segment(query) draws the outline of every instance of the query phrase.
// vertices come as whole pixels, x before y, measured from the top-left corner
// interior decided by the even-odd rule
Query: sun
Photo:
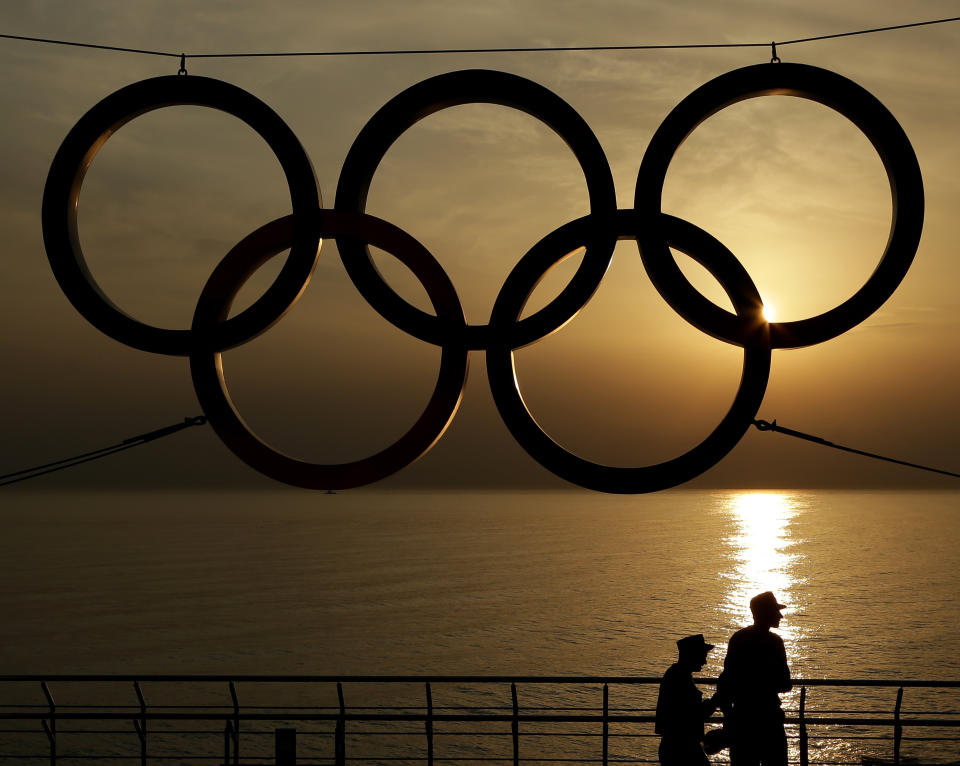
[[[768,323],[775,321],[776,317],[776,309],[775,305],[769,302],[764,302],[763,304],[762,313],[764,318]]]

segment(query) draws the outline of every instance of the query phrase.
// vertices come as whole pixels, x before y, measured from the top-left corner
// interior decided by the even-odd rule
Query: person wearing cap
[[[704,738],[704,722],[717,708],[714,697],[704,701],[701,692],[694,683],[691,673],[701,670],[713,645],[705,642],[702,633],[677,640],[678,661],[667,669],[660,684],[656,710],[655,732],[660,735],[659,759],[662,766],[709,766],[709,761],[701,744]]]
[[[784,716],[779,695],[790,690],[792,685],[783,639],[769,630],[779,626],[784,607],[769,590],[756,596],[749,602],[755,624],[736,631],[730,639],[722,673],[719,679],[717,697],[724,710],[725,728],[730,734],[730,766],[785,766],[787,762],[787,745],[784,727]]]

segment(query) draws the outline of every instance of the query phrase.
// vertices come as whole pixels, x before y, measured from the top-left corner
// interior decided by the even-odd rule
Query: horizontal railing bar
[[[142,756],[138,755],[121,756],[117,755],[79,754],[58,754],[58,760],[93,760],[102,762],[119,761],[140,761]],[[184,755],[165,755],[156,756],[151,754],[150,761],[184,761]],[[222,755],[218,756],[212,755],[207,756],[201,755],[191,755],[189,761],[212,761],[223,763]],[[49,754],[43,755],[22,755],[10,756],[20,759],[40,759],[49,761]],[[302,763],[297,766],[311,766],[306,763]]]
[[[58,715],[67,712],[88,712],[94,715],[104,712],[131,717],[140,717],[141,706],[111,705],[95,705],[58,705],[56,709]],[[338,708],[331,706],[310,705],[296,706],[270,706],[244,705],[244,710],[257,711],[280,719],[285,713],[296,714],[300,711],[307,710],[318,712],[329,711],[332,716],[339,717]],[[222,705],[148,705],[149,710],[170,710],[193,711],[205,714],[233,716],[234,706]],[[432,710],[461,711],[472,711],[468,714],[494,713],[512,710],[509,705],[497,706],[434,706]],[[369,706],[357,705],[348,707],[352,712],[370,711],[389,711],[395,713],[423,710],[423,705]],[[528,711],[583,712],[597,711],[597,706],[583,705],[579,706],[530,706],[523,708]],[[654,708],[611,707],[610,712],[654,713]],[[29,706],[29,710],[37,712],[37,718],[49,717],[49,706]],[[0,706],[0,715],[9,714],[24,710],[27,706]],[[819,711],[827,713],[862,712],[857,710]],[[935,715],[946,715],[951,713],[935,711],[927,711]],[[922,711],[913,711],[916,715]],[[952,715],[960,715],[957,711]]]
[[[960,710],[941,711],[935,710],[915,710],[911,709],[911,715],[918,715],[945,716],[947,715],[954,716],[960,716]],[[834,712],[832,711],[815,711],[818,712]],[[855,711],[841,711],[844,712],[857,712]]]
[[[553,699],[575,703],[566,706],[530,705],[517,716],[508,704],[455,705],[432,707],[429,716],[422,706],[407,701],[406,691],[395,688],[387,692],[404,704],[357,706],[344,710],[331,705],[251,705],[238,709],[227,704],[197,705],[161,704],[144,707],[130,704],[25,705],[0,705],[0,721],[51,722],[59,722],[58,733],[70,737],[133,735],[132,730],[72,728],[79,721],[120,722],[148,722],[160,723],[150,734],[156,741],[179,736],[222,737],[215,727],[243,721],[254,726],[243,731],[258,742],[276,733],[260,727],[297,722],[300,733],[322,744],[335,734],[319,727],[341,721],[370,726],[345,732],[348,739],[372,737],[423,737],[423,730],[407,730],[428,723],[439,738],[484,737],[496,741],[511,736],[508,724],[518,722],[535,731],[515,731],[512,736],[533,739],[583,740],[584,747],[601,736],[598,729],[603,723],[619,731],[604,731],[603,736],[639,742],[657,735],[647,733],[655,719],[652,707],[605,707],[609,715],[602,715],[597,706],[575,704],[585,698],[570,686],[593,687],[601,684],[652,687],[662,681],[660,677],[624,676],[418,676],[166,675],[103,674],[0,675],[0,683],[48,683],[98,685],[97,692],[113,683],[195,684],[188,696],[215,696],[209,684],[301,684],[442,685],[474,685],[490,703],[501,699],[489,685],[525,684],[533,687],[568,686]],[[890,742],[891,736],[882,730],[902,729],[904,742],[956,743],[960,736],[910,736],[910,732],[960,730],[960,712],[930,710],[941,700],[955,708],[956,696],[946,699],[932,693],[918,696],[919,708],[900,718],[885,709],[880,692],[871,692],[850,707],[808,709],[801,720],[793,707],[784,708],[788,738],[795,742],[800,724],[810,729],[810,741],[864,740]],[[824,687],[960,689],[960,680],[825,679],[794,679],[794,687]],[[375,756],[346,758],[352,762],[417,762],[420,756]],[[510,757],[443,757],[441,761],[510,764]],[[519,758],[524,763],[592,763],[591,758],[531,758]],[[73,756],[61,751],[59,758],[121,761],[137,761],[139,756]],[[597,732],[573,730],[549,730],[564,724],[598,728]],[[167,755],[162,752],[151,753],[151,761],[181,760],[183,755]],[[611,757],[607,763],[656,763],[648,760]],[[188,722],[211,729],[164,729]],[[850,734],[831,733],[819,727],[844,727]],[[716,685],[717,678],[696,678],[698,685]],[[469,725],[474,730],[488,723],[492,731],[457,731]],[[196,760],[223,761],[219,756],[199,756]],[[4,730],[21,736],[35,733],[17,729]],[[45,756],[4,756],[0,758],[34,759]],[[270,759],[248,756],[244,760],[251,763]],[[455,699],[467,689],[449,689]],[[637,690],[633,696],[649,699],[649,693]],[[354,696],[374,696],[371,688]],[[714,726],[723,722],[720,717],[707,720]],[[831,693],[826,692],[821,701],[829,704]],[[155,696],[169,695],[162,686]],[[530,693],[535,702],[540,690]],[[88,700],[95,692],[86,688]]]
[[[502,757],[444,757],[443,762],[467,762],[490,763],[497,762],[508,763],[513,759]],[[140,756],[69,755],[63,757],[73,760],[89,760],[106,758],[108,760],[140,760]],[[592,763],[592,759],[549,759],[521,758],[520,762],[532,763],[553,762]],[[50,755],[6,755],[0,754],[0,758],[14,758],[38,760],[48,760]],[[622,759],[610,758],[609,763],[657,763],[647,759]],[[398,756],[396,757],[381,757],[376,761],[400,761],[417,762],[418,758]],[[222,756],[192,756],[190,760],[222,761]],[[268,764],[273,758],[269,756],[253,756],[244,760],[251,761],[262,761]],[[183,758],[179,756],[151,756],[151,760],[175,760]],[[308,762],[299,762],[304,766],[319,766],[330,763],[328,761],[314,763]],[[362,757],[354,758],[347,757],[347,761],[371,761]],[[853,764],[853,762],[823,762],[827,764]]]
[[[109,717],[136,718],[142,717],[141,708],[135,705],[58,705],[56,714],[59,719],[84,711],[90,712],[90,717],[99,718],[109,713]],[[336,707],[307,705],[297,706],[262,706],[250,705],[245,710],[258,711],[274,719],[282,718],[285,714],[298,715],[300,711],[330,711],[328,715],[336,719],[340,715]],[[208,718],[234,717],[235,713],[232,706],[222,705],[164,705],[156,704],[148,706],[150,710],[196,711]],[[0,705],[0,719],[13,719],[27,717],[33,719],[45,719],[50,717],[49,706]],[[510,706],[435,706],[433,711],[488,711],[510,711]],[[355,713],[363,711],[419,711],[421,706],[356,706],[349,709]],[[554,711],[558,713],[573,711],[594,711],[596,706],[565,707],[561,706],[527,706],[526,711]],[[813,711],[821,715],[852,714],[861,713],[861,717],[869,715],[885,716],[885,712],[862,711],[854,709],[826,709]],[[911,715],[941,716],[959,716],[960,711],[913,710]],[[653,708],[610,708],[611,714],[620,711],[631,711],[635,713],[654,712]],[[711,718],[715,722],[720,722],[720,718]],[[18,712],[28,710],[36,712]]]
[[[49,711],[45,713],[0,713],[0,720],[48,720],[52,717],[59,721],[80,720],[185,720],[204,721],[246,720],[333,721],[365,721],[424,722],[429,718],[426,714],[350,713],[343,714],[325,713],[300,713],[293,715],[280,715],[248,712],[212,713],[147,712],[135,714],[116,712],[57,712],[52,715]],[[601,723],[605,718],[601,715],[537,715],[522,713],[518,716],[510,714],[484,714],[467,716],[446,714],[434,714],[431,719],[436,722],[510,722],[516,719],[523,722],[584,723]],[[808,725],[891,726],[897,723],[902,726],[960,727],[960,719],[930,719],[879,717],[805,717],[802,721]],[[652,723],[656,717],[648,715],[606,716],[608,723]],[[800,718],[786,717],[785,724],[799,724]]]
[[[501,763],[506,764],[514,763],[512,757],[496,756],[486,757],[443,757],[443,762]],[[593,764],[596,759],[584,758],[529,758],[519,757],[518,763],[576,763]],[[624,759],[610,758],[608,763],[635,763],[647,763],[654,764],[658,761],[647,759]],[[411,757],[397,756],[376,758],[378,762],[399,761],[418,762],[418,759]],[[353,758],[347,757],[347,761],[353,760],[370,762],[372,759],[360,757]],[[925,766],[923,763],[917,766]]]
[[[232,720],[251,721],[255,720],[326,721],[365,721],[424,722],[429,717],[424,714],[354,713],[348,712],[343,715],[330,713],[301,714],[280,716],[264,713],[233,712],[220,714],[206,713],[155,713],[149,712],[136,714],[104,712],[100,713],[77,712],[55,713],[0,713],[0,719],[19,720],[47,720],[53,717],[58,721],[81,720],[172,720],[219,721]],[[434,714],[431,719],[436,722],[509,722],[516,719],[528,722],[601,722],[604,718],[599,715],[579,715],[545,716],[520,713],[518,717],[511,714],[482,714],[470,716],[462,716],[443,714]],[[606,719],[611,722],[640,723],[654,723],[654,716],[611,716]],[[877,722],[885,719],[869,719]],[[954,723],[960,727],[960,719]]]
[[[61,754],[57,757],[63,760],[85,760],[116,761],[130,761],[141,760],[141,755],[131,755],[127,756],[90,754],[80,755]],[[28,754],[0,754],[0,759],[37,760],[49,760],[49,754],[32,755]],[[151,761],[174,760],[183,761],[183,755],[150,755]],[[222,762],[222,756],[191,756],[189,760],[217,760]]]
[[[169,675],[153,674],[138,675],[134,674],[36,674],[14,675],[0,675],[0,682],[75,682],[79,683],[100,682],[158,682],[183,683],[187,682],[206,683],[210,682],[299,683],[424,683],[478,683],[573,684],[660,684],[661,677],[631,676],[494,676],[418,675],[365,675],[345,676],[323,675],[275,675],[173,674]],[[886,679],[815,679],[795,678],[793,682],[794,686],[839,686],[960,688],[960,680]],[[715,686],[717,678],[694,678],[697,683]]]
[[[221,729],[207,729],[203,730],[180,730],[150,731],[151,741],[169,744],[161,741],[167,738],[173,738],[188,735],[217,737],[222,739],[223,733]],[[61,729],[58,734],[74,736],[97,735],[119,735],[131,738],[136,736],[133,729]],[[300,730],[300,734],[307,735],[311,737],[333,737],[334,733],[318,730]],[[8,730],[2,733],[24,734],[39,737],[43,733],[35,730],[19,729],[21,730]],[[260,731],[246,730],[243,735],[255,735],[260,734],[274,736],[274,729]],[[391,737],[395,732],[390,732]]]
[[[661,677],[609,676],[522,676],[390,675],[361,675],[347,676],[325,675],[272,675],[256,674],[236,675],[214,674],[148,674],[144,675],[124,674],[30,674],[26,675],[0,675],[0,682],[131,682],[135,680],[143,682],[235,682],[286,683],[421,683],[427,681],[435,683],[542,683],[546,684],[585,683],[660,683]],[[716,681],[716,679],[698,679],[707,683]]]
[[[472,757],[466,756],[450,756],[441,758],[443,762],[476,763],[501,763],[508,764],[514,762],[511,756],[476,756]],[[590,758],[570,759],[523,758],[519,757],[519,763],[541,763],[566,762],[592,764],[595,760]],[[657,761],[646,759],[635,759],[615,758],[611,757],[608,763],[657,763]],[[408,761],[416,763],[420,762],[420,758],[399,756],[389,757],[378,757],[376,761]],[[360,761],[371,762],[373,758],[353,757],[348,756],[345,761]],[[728,763],[724,761],[719,763]]]
[[[438,737],[448,738],[468,736],[497,737],[512,737],[512,731],[444,731],[435,729],[434,734]],[[379,729],[363,730],[352,729],[345,733],[346,737],[365,735],[388,736],[411,736],[424,737],[423,731],[419,730],[392,731],[386,732]],[[533,736],[595,738],[602,737],[602,733],[596,732],[570,732],[526,732],[520,731],[518,737]],[[609,737],[629,738],[660,737],[656,734],[645,734],[641,733],[619,734],[609,733]],[[274,734],[273,730],[264,733]],[[945,741],[951,741],[948,737]]]

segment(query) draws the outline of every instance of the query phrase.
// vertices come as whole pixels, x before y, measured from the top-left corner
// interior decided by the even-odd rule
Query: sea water
[[[675,659],[677,638],[698,632],[715,645],[702,676],[718,675],[730,634],[750,621],[749,598],[769,589],[787,606],[780,628],[794,678],[960,679],[960,492],[675,491],[643,496],[609,496],[577,491],[352,491],[332,495],[294,491],[36,492],[6,491],[1,508],[0,673],[574,675],[658,676]],[[959,757],[952,743],[941,760]]]

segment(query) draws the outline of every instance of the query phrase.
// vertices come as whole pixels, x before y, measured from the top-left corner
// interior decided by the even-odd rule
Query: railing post
[[[234,712],[234,716],[232,729],[233,745],[233,762],[235,766],[239,765],[239,734],[240,728],[239,705],[238,697],[234,682],[230,680],[229,688],[233,704]]]
[[[275,766],[296,766],[296,728],[277,728],[275,731]]]
[[[345,750],[345,708],[342,684],[338,681],[337,688],[340,712],[335,732],[335,766],[345,766],[346,759]]]
[[[799,754],[801,766],[808,766],[808,737],[805,716],[805,709],[806,687],[802,685],[801,690],[799,708]]]
[[[43,727],[49,741],[50,751],[50,762],[51,766],[55,766],[57,758],[56,743],[56,705],[45,681],[41,681],[41,687],[49,705],[50,717],[48,726],[46,721],[42,721]]]
[[[511,726],[512,730],[513,752],[513,762],[514,766],[519,766],[519,712],[517,691],[515,681],[511,685],[513,713],[513,717]]]
[[[893,761],[895,766],[899,766],[900,762],[900,750],[902,735],[902,727],[900,722],[900,718],[903,694],[903,687],[900,687],[898,690],[894,713],[894,748]]]
[[[603,766],[607,766],[608,762],[608,745],[609,723],[609,707],[608,684],[605,683],[603,687],[602,736],[602,762]]]
[[[138,681],[134,681],[134,688],[140,704],[141,717],[139,721],[134,720],[134,725],[140,741],[140,758],[141,766],[146,766],[147,760],[146,730],[146,707],[144,697]]]
[[[431,685],[430,682],[426,682],[427,717],[425,722],[425,726],[427,741],[427,762],[428,766],[433,766],[434,760],[433,720],[433,709]]]

